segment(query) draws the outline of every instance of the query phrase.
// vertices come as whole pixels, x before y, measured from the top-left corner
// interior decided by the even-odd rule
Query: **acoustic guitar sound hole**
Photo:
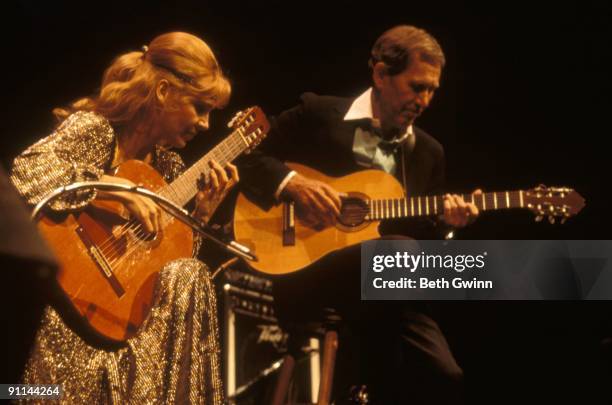
[[[343,198],[339,221],[343,225],[349,227],[353,227],[361,225],[364,221],[364,219],[368,212],[368,207],[365,201],[360,198],[350,196],[352,197]]]

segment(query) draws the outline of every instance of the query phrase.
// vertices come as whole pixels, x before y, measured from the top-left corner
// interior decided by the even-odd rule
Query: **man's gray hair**
[[[414,58],[418,58],[422,61],[443,68],[446,62],[444,54],[439,44],[434,37],[424,30],[413,26],[405,25],[401,25],[392,28],[383,33],[376,41],[372,49],[369,64],[371,69],[377,62],[383,62],[387,67],[389,75],[395,75],[400,73],[410,66]]]

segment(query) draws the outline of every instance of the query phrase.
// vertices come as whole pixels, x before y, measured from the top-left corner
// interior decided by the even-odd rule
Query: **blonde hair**
[[[159,36],[141,50],[127,53],[117,57],[104,73],[101,87],[98,95],[77,100],[66,109],[57,108],[53,112],[60,122],[73,112],[79,110],[93,111],[105,116],[114,126],[119,127],[133,120],[145,117],[154,112],[157,106],[156,85],[162,79],[166,80],[183,95],[195,97],[213,108],[222,108],[227,104],[231,91],[230,83],[223,73],[212,51],[204,41],[194,35],[182,32],[171,32]]]

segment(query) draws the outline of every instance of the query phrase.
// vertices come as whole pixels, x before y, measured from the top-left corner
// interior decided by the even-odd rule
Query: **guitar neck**
[[[248,146],[240,130],[236,130],[223,141],[216,146],[159,193],[174,202],[180,206],[184,206],[194,197],[198,190],[197,183],[203,173],[207,181],[211,170],[209,165],[209,161],[213,160],[223,167],[241,154]]]
[[[367,200],[369,213],[366,219],[371,220],[378,220],[394,218],[403,218],[440,215],[444,212],[443,196],[439,195],[437,196],[422,196],[407,198]],[[523,190],[511,191],[489,192],[478,195],[466,194],[459,194],[465,201],[474,203],[480,211],[517,208],[524,208],[525,206]]]

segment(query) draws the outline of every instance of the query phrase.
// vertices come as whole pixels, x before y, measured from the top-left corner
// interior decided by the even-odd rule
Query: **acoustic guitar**
[[[166,263],[177,258],[192,256],[193,232],[188,226],[166,213],[162,214],[162,230],[155,234],[148,234],[136,220],[126,220],[122,214],[124,208],[116,202],[94,200],[86,209],[74,214],[64,215],[59,219],[53,215],[43,216],[38,224],[39,229],[51,247],[60,263],[57,279],[60,286],[81,319],[96,336],[120,342],[134,335],[149,313],[152,305],[154,289],[159,272]],[[257,146],[269,130],[269,122],[259,107],[252,107],[236,115],[229,125],[232,130],[230,135],[171,183],[167,184],[157,171],[145,163],[134,160],[123,162],[112,175],[124,178],[163,196],[180,206],[187,204],[198,191],[197,182],[203,172],[208,179],[209,162],[213,159],[223,166],[241,154]]]
[[[300,270],[331,252],[368,240],[380,237],[378,226],[381,220],[388,219],[441,215],[443,211],[443,196],[423,196],[407,197],[400,183],[391,175],[379,170],[367,170],[336,178],[329,177],[311,168],[290,162],[289,167],[303,175],[326,183],[348,196],[343,198],[340,214],[334,226],[316,230],[302,223],[295,213],[294,203],[290,202],[282,203],[265,212],[241,193],[238,197],[234,214],[234,232],[236,241],[252,249],[259,261],[247,263],[255,270],[269,274],[285,274]],[[552,223],[557,217],[563,222],[580,211],[585,204],[584,199],[572,189],[540,186],[529,190],[489,192],[476,196],[462,195],[465,201],[472,202],[482,211],[518,208],[529,209],[537,215],[536,220],[540,220],[546,215]]]

